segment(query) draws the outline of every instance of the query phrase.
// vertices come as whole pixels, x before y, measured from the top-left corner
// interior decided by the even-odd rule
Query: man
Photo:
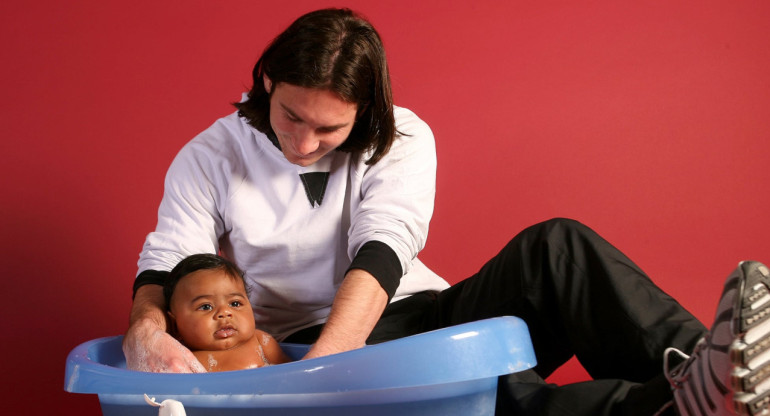
[[[176,263],[189,254],[220,252],[245,270],[257,325],[281,341],[313,343],[306,359],[349,350],[373,343],[492,316],[515,315],[527,321],[538,360],[536,369],[500,378],[497,412],[524,414],[650,414],[676,411],[682,414],[762,414],[768,411],[765,352],[770,328],[762,324],[770,312],[768,268],[753,262],[744,263],[729,277],[711,333],[673,299],[661,291],[632,261],[587,227],[574,221],[558,218],[525,229],[474,275],[450,288],[416,258],[425,243],[434,200],[436,163],[433,136],[428,126],[409,110],[393,106],[386,58],[379,36],[368,22],[348,10],[329,9],[303,15],[271,43],[255,66],[252,89],[234,114],[221,119],[185,146],[169,168],[157,229],[148,236],[140,258],[130,325],[123,344],[129,367],[149,371],[203,371],[193,356],[167,334],[160,285]],[[542,379],[575,354],[595,381],[559,387],[545,384]],[[674,351],[693,353],[677,364]]]

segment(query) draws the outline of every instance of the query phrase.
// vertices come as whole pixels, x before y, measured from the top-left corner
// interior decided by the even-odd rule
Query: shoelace
[[[679,382],[675,381],[670,368],[670,361],[669,357],[671,353],[675,353],[684,360],[682,367],[677,373],[681,375],[690,357],[691,356],[674,347],[669,347],[664,350],[663,357],[663,367],[664,375],[671,386],[674,389],[678,387],[682,380]],[[670,408],[674,407],[674,400],[672,400],[663,405],[653,416],[661,416]]]
[[[677,375],[683,373],[689,359],[691,357],[680,350],[674,347],[669,347],[664,350],[663,359],[663,367],[664,375],[671,386],[675,388],[679,386],[683,380],[678,381],[674,380],[673,372],[670,368],[670,358],[671,353],[675,353],[684,360],[683,367],[677,371]],[[696,348],[697,351],[697,345]]]

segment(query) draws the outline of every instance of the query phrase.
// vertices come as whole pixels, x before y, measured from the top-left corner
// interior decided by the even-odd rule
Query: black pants
[[[575,221],[556,219],[530,227],[519,234],[475,274],[440,293],[422,293],[389,305],[369,338],[368,343],[376,343],[444,327],[496,316],[510,315],[522,318],[529,327],[538,363],[533,370],[501,377],[498,390],[497,414],[538,415],[650,415],[671,399],[670,389],[663,376],[663,350],[671,345],[689,353],[706,330],[700,322],[660,289],[628,258],[590,229]],[[594,380],[565,386],[548,385],[542,380],[575,355]],[[301,332],[287,340],[312,342],[320,328]]]

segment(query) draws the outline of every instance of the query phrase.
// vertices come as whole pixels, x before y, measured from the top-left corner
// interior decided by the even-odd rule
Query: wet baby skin
[[[175,335],[185,346],[189,348],[208,371],[228,371],[259,367],[290,361],[273,337],[268,334],[255,328],[254,316],[241,278],[229,276],[223,270],[213,270],[199,270],[186,275],[177,283],[169,307],[169,315]]]

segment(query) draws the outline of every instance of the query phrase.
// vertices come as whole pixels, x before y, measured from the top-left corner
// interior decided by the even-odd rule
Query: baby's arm
[[[289,362],[292,360],[285,354],[276,340],[269,334],[263,331],[257,330],[255,336],[259,337],[262,348],[265,356],[266,364],[279,364]]]

